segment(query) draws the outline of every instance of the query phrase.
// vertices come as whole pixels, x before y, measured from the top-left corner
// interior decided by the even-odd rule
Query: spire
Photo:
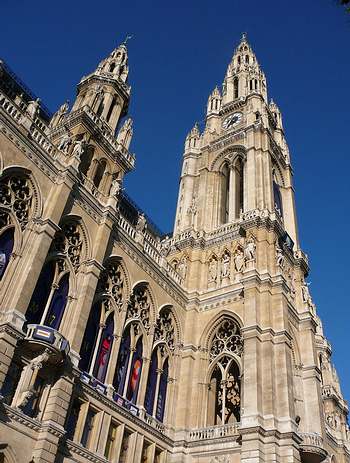
[[[209,96],[207,106],[207,115],[214,114],[219,114],[220,108],[221,110],[221,99],[222,99],[220,91],[218,87],[216,86],[212,93]]]
[[[127,42],[132,36],[127,36],[125,40],[116,48],[112,52],[108,57],[100,62],[96,70],[96,74],[101,75],[115,79],[120,79],[124,82],[126,82],[128,75],[129,70],[128,65],[128,56],[126,44]]]
[[[243,33],[239,44],[234,53],[230,63],[228,66],[223,86],[223,103],[224,105],[233,101],[239,98],[245,97],[252,93],[258,93],[263,96],[263,98],[267,101],[266,82],[265,75],[261,69],[254,52],[247,39],[247,34]]]
[[[200,132],[199,127],[197,121],[194,126],[188,134],[186,138],[185,145],[185,152],[190,149],[193,148],[198,148],[199,146]]]

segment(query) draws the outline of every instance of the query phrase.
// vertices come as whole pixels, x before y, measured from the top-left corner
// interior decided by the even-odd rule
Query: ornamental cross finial
[[[127,35],[125,39],[122,43],[125,45],[126,45],[127,41],[131,39],[132,37],[133,39],[133,35]]]
[[[248,33],[244,32],[242,34],[242,39],[240,40],[245,41],[247,40],[247,34]]]

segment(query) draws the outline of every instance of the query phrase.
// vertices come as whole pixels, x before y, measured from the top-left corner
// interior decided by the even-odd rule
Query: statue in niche
[[[277,244],[276,249],[276,263],[279,267],[283,268],[284,264],[284,256],[283,251]]]
[[[187,210],[187,214],[191,216],[191,222],[190,224],[191,228],[194,228],[195,222],[195,217],[197,213],[197,209],[196,198],[197,197],[193,196],[191,202],[191,203]]]
[[[302,295],[302,299],[305,304],[311,304],[312,302],[312,301],[309,289],[310,283],[307,283],[304,279],[304,281],[301,287]]]
[[[55,114],[53,116],[51,120],[49,125],[50,127],[54,127],[58,125],[67,113],[69,109],[69,101],[67,100],[66,102],[62,104]]]
[[[212,257],[209,262],[208,271],[208,282],[215,282],[217,279],[217,259],[214,257]]]
[[[121,144],[125,149],[129,149],[133,133],[133,122],[131,118],[127,118],[119,131],[119,132],[117,136],[117,142]]]
[[[69,132],[65,132],[58,145],[58,149],[62,151],[63,153],[68,154],[68,152],[69,148],[72,143],[72,139],[70,134]]]
[[[76,140],[74,143],[74,147],[72,152],[72,156],[75,156],[80,159],[83,154],[84,154],[86,146],[86,142],[83,140]]]
[[[118,176],[115,176],[112,181],[110,192],[110,196],[112,196],[117,199],[119,198],[122,188],[122,183],[121,179],[118,178]]]
[[[255,260],[256,254],[256,245],[254,240],[253,237],[250,237],[247,241],[247,242],[244,248],[244,256],[247,261],[254,260]]]
[[[35,392],[34,387],[31,387],[31,388],[23,392],[21,398],[18,403],[16,408],[17,408],[21,410],[25,409],[25,408],[29,403],[32,399],[34,399],[36,395],[36,390]]]
[[[50,356],[50,351],[49,349],[45,349],[45,350],[43,353],[31,360],[30,365],[33,370],[35,369],[40,370],[43,366],[43,364],[47,362],[49,360]]]
[[[221,278],[229,278],[230,276],[230,255],[228,251],[225,251],[222,257],[221,262]]]
[[[188,257],[184,256],[179,263],[178,266],[177,270],[181,278],[184,279],[186,278],[187,270],[187,258]]]
[[[244,258],[244,254],[241,248],[237,248],[234,255],[234,264],[236,272],[242,272],[244,268],[245,261]]]
[[[27,115],[32,119],[34,120],[37,116],[39,112],[40,108],[40,101],[42,101],[38,98],[35,100],[29,101],[26,111]]]
[[[144,214],[145,213],[140,213],[142,214],[139,214],[136,226],[136,231],[143,233],[146,229],[147,227],[147,223],[146,218]]]

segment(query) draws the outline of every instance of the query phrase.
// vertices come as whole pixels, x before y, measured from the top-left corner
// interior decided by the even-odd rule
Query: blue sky
[[[246,0],[198,1],[116,1],[62,0],[55,4],[40,0],[34,2],[2,0],[0,38],[0,55],[49,108],[54,110],[67,98],[74,100],[75,87],[81,76],[90,72],[128,34],[135,36],[129,43],[130,83],[132,87],[132,100],[130,110],[135,122],[134,140],[132,146],[137,158],[137,170],[129,175],[126,183],[128,192],[164,231],[170,231],[173,225],[183,144],[186,135],[195,122],[203,120],[208,95],[215,86],[222,83],[227,65],[243,31],[247,32],[248,38],[267,77],[269,94],[282,110],[285,129],[294,167],[298,217],[302,247],[309,254],[311,265],[311,290],[324,324],[325,331],[333,346],[335,362],[340,376],[345,397],[350,399],[350,389],[348,331],[350,324],[350,310],[348,301],[350,249],[348,237],[350,223],[349,214],[349,180],[350,158],[349,141],[350,77],[350,16],[332,0],[297,0],[293,2]]]

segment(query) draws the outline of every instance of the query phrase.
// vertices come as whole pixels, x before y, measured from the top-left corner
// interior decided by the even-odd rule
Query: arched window
[[[79,171],[85,176],[87,176],[88,171],[90,167],[91,163],[94,153],[95,148],[91,145],[89,145],[85,151],[81,159],[81,161],[79,167]]]
[[[229,220],[229,178],[230,174],[229,167],[227,163],[225,163],[222,169],[221,174],[221,209],[220,220],[221,224],[226,224]]]
[[[113,342],[114,327],[113,312],[107,318],[106,324],[103,328],[100,336],[100,340],[97,352],[95,363],[93,370],[93,376],[99,380],[99,381],[104,382],[107,371],[110,356]]]
[[[283,208],[282,197],[279,183],[277,182],[276,175],[276,171],[277,170],[273,169],[273,189],[274,207],[275,211],[281,216],[282,219],[283,215]]]
[[[115,97],[114,97],[111,103],[107,114],[106,120],[108,123],[112,115],[113,111],[117,104],[117,101]]]
[[[240,373],[240,359],[243,349],[243,341],[239,327],[235,321],[230,318],[225,317],[217,326],[211,338],[209,354],[210,367],[210,371],[207,410],[207,425],[223,425],[240,421],[241,394]]]
[[[169,306],[162,309],[156,323],[154,341],[156,344],[151,357],[151,362],[148,376],[145,400],[145,408],[148,414],[163,422],[164,417],[165,407],[167,393],[169,370],[169,357],[175,349],[175,320],[171,309]]]
[[[83,340],[80,351],[80,355],[81,359],[79,365],[80,369],[84,371],[88,371],[92,361],[95,346],[99,330],[101,314],[101,301],[95,304],[94,304],[90,312],[90,313],[85,331]]]
[[[106,375],[113,342],[114,328],[114,316],[115,310],[119,310],[123,304],[124,286],[124,276],[120,262],[113,259],[107,262],[100,276],[95,295],[96,302],[93,304],[86,327],[84,336],[80,352],[81,360],[79,366],[82,370],[87,372],[97,378],[99,381],[104,382]]]
[[[109,72],[112,73],[114,71],[116,64],[115,62],[112,62],[109,67]]]
[[[240,420],[240,380],[239,369],[235,360],[227,356],[223,356],[216,363],[210,379],[210,394],[208,414],[208,418],[213,425],[222,425],[241,421]]]
[[[233,90],[235,100],[237,97],[238,99],[239,93],[239,82],[237,77],[235,77],[233,83]]]
[[[10,227],[5,229],[0,236],[0,281],[4,275],[10,259],[13,250],[14,244],[14,227]]]
[[[101,98],[96,114],[97,116],[101,116],[103,112],[104,108],[104,98]]]
[[[107,163],[105,159],[101,159],[103,160],[98,161],[96,171],[93,180],[94,186],[97,188],[99,188],[102,178],[105,172],[106,166]]]
[[[130,353],[131,341],[130,328],[130,324],[124,331],[120,345],[117,363],[113,381],[113,385],[116,391],[119,395],[123,395],[124,391],[125,381],[126,383],[127,372],[129,364]]]
[[[138,340],[136,346],[132,359],[126,396],[127,400],[133,403],[136,403],[137,397],[140,381],[143,361],[142,356],[143,351],[142,336]]]
[[[26,313],[27,324],[36,323],[46,325],[58,330],[67,304],[69,289],[69,274],[62,269],[62,261],[52,261],[46,263],[41,272]]]

